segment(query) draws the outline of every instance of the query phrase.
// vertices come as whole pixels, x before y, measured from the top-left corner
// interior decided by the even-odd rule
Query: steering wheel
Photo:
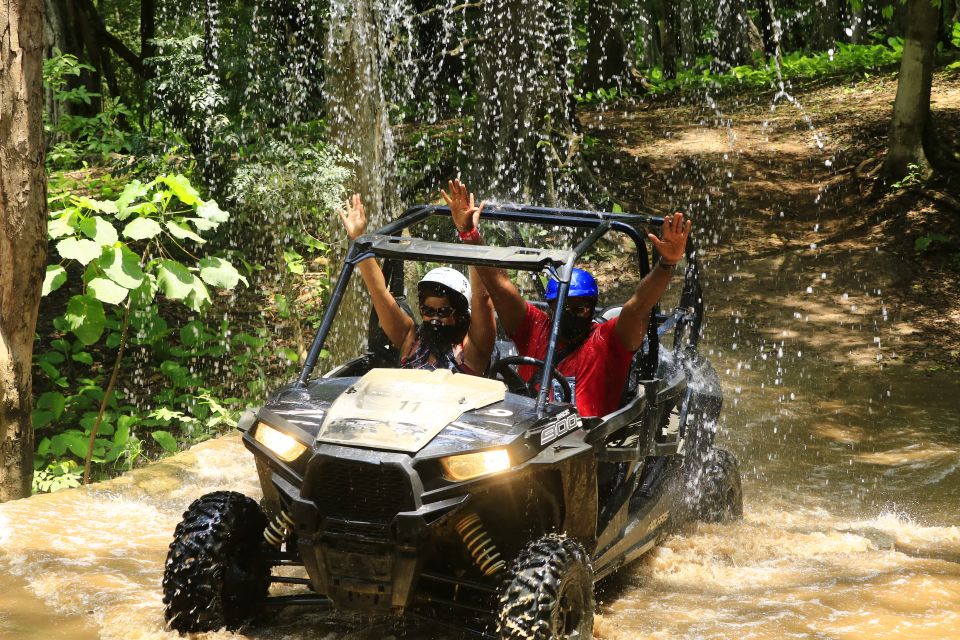
[[[489,376],[494,379],[499,379],[503,381],[511,392],[525,395],[535,398],[538,394],[537,383],[541,376],[537,375],[531,376],[530,382],[526,382],[510,366],[519,365],[526,365],[533,366],[540,370],[544,368],[545,364],[543,360],[527,356],[510,356],[498,360],[491,369]],[[562,402],[571,402],[572,392],[568,380],[560,373],[556,367],[552,367],[549,377],[560,385]]]

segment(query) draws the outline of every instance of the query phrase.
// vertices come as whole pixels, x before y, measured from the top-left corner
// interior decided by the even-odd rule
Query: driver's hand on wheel
[[[338,209],[337,213],[343,223],[349,238],[352,241],[365,233],[367,226],[367,220],[365,214],[364,206],[361,200],[360,195],[355,193],[352,197],[347,200],[343,209]]]
[[[475,206],[474,194],[468,192],[467,187],[458,179],[448,181],[449,194],[441,188],[441,195],[451,210],[451,215],[455,225],[460,232],[467,233],[477,227],[485,203],[481,203],[479,207]]]
[[[652,233],[647,235],[660,256],[661,261],[667,265],[673,265],[677,263],[684,257],[687,240],[692,226],[692,221],[688,220],[684,221],[683,213],[678,212],[671,215],[667,215],[664,219],[661,239]]]

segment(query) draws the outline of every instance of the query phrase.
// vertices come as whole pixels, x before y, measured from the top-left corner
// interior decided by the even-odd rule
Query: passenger
[[[440,368],[476,375],[484,375],[489,363],[495,337],[494,309],[489,297],[474,268],[470,270],[472,285],[460,272],[448,267],[436,268],[427,273],[418,284],[418,301],[423,323],[418,327],[413,320],[399,305],[389,290],[382,272],[375,259],[369,258],[359,263],[358,267],[372,300],[381,327],[392,344],[400,350],[402,368],[434,370]],[[368,224],[359,194],[355,194],[338,213],[351,241],[365,233]],[[473,215],[468,209],[461,213],[459,208],[466,208],[466,202],[458,201],[452,207],[461,215]]]
[[[668,286],[675,266],[684,255],[691,224],[680,212],[664,218],[662,238],[647,234],[660,256],[657,266],[643,278],[632,296],[623,306],[619,316],[599,325],[592,321],[599,293],[596,281],[588,272],[575,268],[561,320],[556,360],[558,370],[571,381],[572,399],[582,416],[603,416],[618,408],[634,354],[642,345],[652,310]],[[514,342],[521,355],[544,360],[551,329],[551,316],[524,300],[504,270],[483,266],[477,270],[492,299],[503,329]],[[483,244],[477,224],[483,207],[472,207],[473,196],[459,180],[449,182],[450,195],[443,193],[451,207],[453,221],[464,243]],[[551,315],[557,313],[556,304],[559,283],[551,279],[546,290],[546,298],[551,308]],[[528,380],[534,372],[534,367],[521,367],[520,375]],[[468,201],[471,207],[455,206],[451,203]]]

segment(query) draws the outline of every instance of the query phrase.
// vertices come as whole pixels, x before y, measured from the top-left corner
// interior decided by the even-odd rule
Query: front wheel
[[[226,627],[234,629],[255,617],[265,601],[270,583],[270,570],[262,551],[263,532],[267,523],[263,511],[255,501],[239,493],[221,491],[204,495],[190,505],[176,529],[167,557],[162,585],[166,620],[172,629],[182,632],[208,631]]]
[[[724,449],[712,448],[703,462],[695,511],[696,518],[701,521],[715,523],[728,522],[742,518],[743,513],[743,501],[739,465],[735,456]]]
[[[500,592],[497,635],[500,640],[552,640],[571,639],[588,640],[592,637],[594,609],[593,572],[588,555],[580,543],[561,535],[549,534],[530,543],[523,549],[511,566]]]

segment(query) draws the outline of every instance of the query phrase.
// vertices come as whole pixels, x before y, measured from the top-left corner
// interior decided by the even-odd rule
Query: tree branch
[[[96,7],[91,0],[79,0],[80,7],[87,15],[92,27],[98,36],[111,50],[128,64],[140,78],[146,78],[146,70],[141,58],[127,47],[119,38],[107,31]]]
[[[440,6],[436,6],[414,16],[414,19],[419,19],[421,20],[435,13],[442,11],[448,14],[473,8],[480,8],[485,4],[484,0],[480,0],[472,3],[468,2],[446,9]]]
[[[447,57],[458,57],[464,54],[466,47],[477,43],[487,41],[486,37],[463,38],[458,45],[452,49],[439,52],[433,56],[428,58],[420,58],[414,61],[416,63],[423,63],[432,62]]]
[[[128,294],[128,300],[125,308],[120,341],[116,359],[108,385],[104,393],[96,420],[91,430],[88,443],[88,449],[85,457],[82,484],[87,486],[90,476],[92,459],[95,446],[95,442],[105,411],[110,399],[118,377],[127,341],[131,308],[132,304]]]

